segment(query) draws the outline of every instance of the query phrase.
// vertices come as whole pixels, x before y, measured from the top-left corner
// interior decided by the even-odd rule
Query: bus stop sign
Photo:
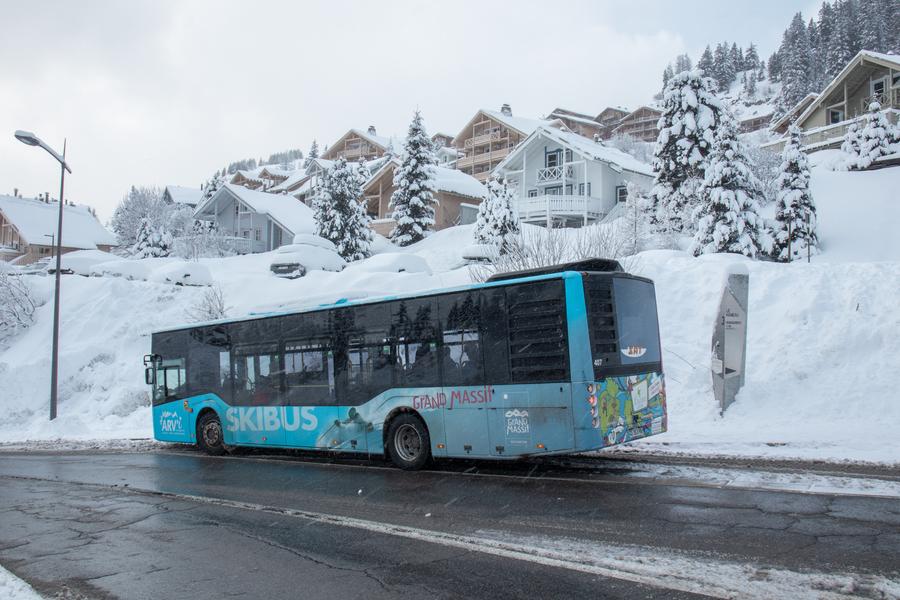
[[[746,271],[742,273],[730,273],[723,290],[712,340],[711,368],[714,393],[720,407],[720,415],[732,404],[745,379],[747,322],[749,275]]]

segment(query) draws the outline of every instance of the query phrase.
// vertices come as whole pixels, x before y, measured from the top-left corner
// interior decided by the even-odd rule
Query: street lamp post
[[[16,139],[28,145],[41,147],[59,162],[61,169],[60,189],[57,232],[55,237],[56,249],[56,261],[52,349],[50,413],[50,420],[54,420],[57,415],[58,360],[59,318],[61,263],[62,235],[64,199],[64,183],[66,171],[72,172],[65,160],[66,144],[65,139],[62,155],[56,152],[32,132],[18,130],[14,133]]]

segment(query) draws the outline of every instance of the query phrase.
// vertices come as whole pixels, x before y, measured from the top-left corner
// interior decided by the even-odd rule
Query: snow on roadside
[[[7,600],[43,600],[41,596],[37,594],[31,586],[11,573],[0,565],[0,598]]]
[[[900,404],[896,400],[896,357],[900,355],[900,318],[895,308],[900,281],[900,238],[886,236],[873,240],[871,234],[900,221],[896,192],[900,187],[900,168],[860,173],[832,172],[821,166],[812,169],[824,251],[810,263],[774,264],[723,254],[696,259],[681,251],[647,251],[628,261],[633,271],[656,280],[670,419],[668,432],[612,451],[717,456],[743,456],[900,464],[900,440],[895,431],[900,419]],[[185,311],[200,300],[204,289],[106,277],[92,278],[68,276],[63,279],[60,419],[52,423],[46,421],[52,305],[46,304],[37,312],[37,323],[0,352],[0,443],[30,440],[152,437],[148,392],[143,380],[141,357],[149,351],[149,331],[186,322]],[[433,273],[387,273],[358,266],[341,273],[313,272],[297,280],[278,279],[267,271],[272,253],[201,260],[223,292],[231,316],[313,306],[343,298],[357,298],[416,292],[468,284],[471,272],[461,265],[461,250],[471,243],[471,225],[443,230],[408,248],[383,248],[424,258]],[[750,274],[750,298],[747,382],[736,403],[721,418],[710,388],[710,339],[722,281],[732,262],[745,262]],[[51,278],[29,277],[41,297],[49,299]]]

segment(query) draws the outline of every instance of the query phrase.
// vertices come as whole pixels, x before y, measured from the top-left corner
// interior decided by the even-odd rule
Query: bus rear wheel
[[[392,462],[398,467],[405,470],[417,470],[426,465],[430,458],[430,438],[427,428],[424,423],[419,417],[409,414],[401,414],[390,422],[387,438],[387,451]]]
[[[217,456],[225,454],[226,451],[221,423],[217,415],[213,411],[208,411],[201,416],[197,424],[197,444],[199,448],[210,455]]]

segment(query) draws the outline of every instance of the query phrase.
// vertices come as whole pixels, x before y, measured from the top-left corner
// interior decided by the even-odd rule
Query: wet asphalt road
[[[610,546],[666,551],[688,559],[668,569],[689,570],[712,560],[743,566],[753,580],[772,571],[861,574],[860,585],[849,597],[880,597],[865,583],[875,576],[900,581],[900,499],[856,497],[733,489],[620,478],[555,477],[552,470],[485,468],[407,473],[381,465],[261,459],[253,456],[214,458],[191,452],[154,451],[147,453],[0,453],[0,563],[49,597],[82,598],[569,598],[698,598],[688,591],[722,596],[716,587],[673,585],[637,567],[638,577],[563,567],[556,563],[489,551],[466,540],[487,538],[577,554]]]

